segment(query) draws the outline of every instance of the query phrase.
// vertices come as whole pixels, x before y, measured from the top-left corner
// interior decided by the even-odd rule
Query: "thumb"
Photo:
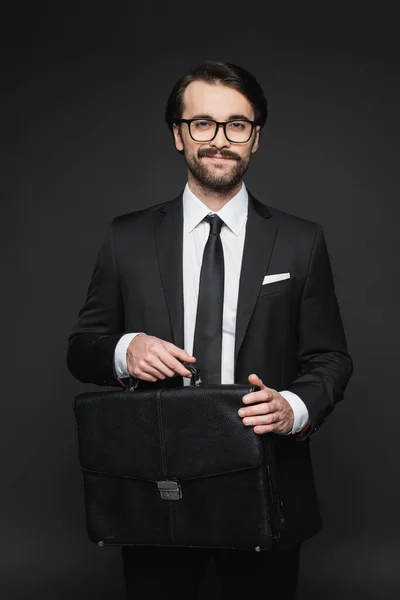
[[[248,379],[251,384],[259,387],[262,389],[267,389],[267,385],[266,387],[263,382],[257,375],[253,373],[248,376]]]

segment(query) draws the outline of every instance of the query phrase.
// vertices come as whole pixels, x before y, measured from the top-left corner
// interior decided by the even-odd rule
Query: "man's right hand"
[[[182,362],[194,363],[196,359],[185,351],[171,343],[150,335],[139,333],[129,344],[126,355],[128,371],[133,376],[139,379],[152,382],[169,377],[173,377],[179,375],[187,377],[191,377],[191,373],[182,364]]]

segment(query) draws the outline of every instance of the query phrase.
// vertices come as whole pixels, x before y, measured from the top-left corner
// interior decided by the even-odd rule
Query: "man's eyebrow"
[[[211,115],[203,114],[198,114],[188,118],[191,119],[206,119],[215,120]]]
[[[243,114],[233,114],[229,116],[227,120],[250,120],[248,121],[252,120],[247,116]]]
[[[235,120],[244,120],[251,121],[251,119],[247,116],[243,114],[231,114],[226,120],[226,121]],[[199,114],[188,118],[191,119],[203,119],[216,120],[214,117],[208,114]]]

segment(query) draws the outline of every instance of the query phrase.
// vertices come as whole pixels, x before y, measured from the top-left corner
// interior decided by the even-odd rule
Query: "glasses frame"
[[[214,140],[218,133],[220,127],[222,127],[226,138],[229,142],[236,144],[240,144],[247,143],[250,139],[252,135],[257,124],[257,121],[253,121],[246,119],[231,119],[225,122],[219,122],[213,119],[207,118],[195,118],[191,119],[179,119],[176,123],[187,123],[189,132],[191,138],[196,142],[201,143],[206,143]],[[226,125],[233,122],[239,122],[244,122],[249,123],[252,125],[250,134],[247,140],[238,142],[239,141],[234,141],[229,138],[226,132]],[[202,120],[214,123],[216,124],[216,129],[214,135],[210,139],[204,140],[198,140],[193,137],[191,130],[191,126],[192,122],[197,121],[202,121]]]

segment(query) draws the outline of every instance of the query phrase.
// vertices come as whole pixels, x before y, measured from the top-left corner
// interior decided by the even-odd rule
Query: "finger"
[[[157,378],[150,375],[145,374],[144,373],[142,377],[139,378],[145,381],[153,382],[154,383],[158,381],[158,379]]]
[[[176,359],[171,355],[169,355],[168,359],[168,363],[167,363],[174,372],[175,373],[182,376],[186,377],[190,377],[193,375],[192,374],[180,361]]]
[[[185,351],[181,349],[170,343],[163,344],[167,352],[171,358],[170,362],[168,362],[169,366],[173,369],[175,373],[187,377],[191,377],[192,375],[190,371],[185,367],[184,367],[180,361],[192,363],[196,361],[196,359]]]
[[[165,345],[169,353],[171,354],[179,360],[183,361],[184,362],[194,362],[196,361],[195,357],[194,357],[188,353],[183,349],[180,348],[169,342],[166,342]]]
[[[249,404],[261,402],[268,402],[274,399],[273,391],[269,388],[265,388],[259,391],[251,392],[243,396],[242,400],[245,404]]]
[[[156,356],[148,360],[148,365],[151,367],[156,369],[166,377],[173,377],[175,373],[173,369],[169,368],[161,358],[157,356]]]
[[[178,361],[166,350],[164,346],[157,347],[157,353],[152,359],[147,361],[148,363],[162,371],[165,375],[169,377],[173,377],[178,374],[186,375],[186,372],[190,374],[184,366]],[[179,368],[180,373],[177,372]]]
[[[248,376],[248,379],[251,384],[260,387],[265,387],[263,382],[261,379],[257,374],[253,373]]]
[[[147,373],[146,374],[156,378],[156,380],[162,380],[166,379],[166,377],[161,371],[156,368],[151,366],[152,365],[148,365],[143,369],[143,373]]]
[[[192,375],[190,371],[178,360],[164,348],[164,349],[159,352],[158,357],[163,364],[171,371],[171,375],[168,377],[173,377],[176,375],[182,375],[182,377],[191,377]]]
[[[259,403],[245,407],[239,409],[238,414],[242,417],[257,415],[270,414],[277,412],[277,407],[275,402],[262,402],[264,403]]]
[[[140,359],[136,365],[136,367],[132,370],[132,374],[139,379],[143,379],[148,380],[146,376],[150,376],[157,379],[154,380],[165,379],[165,375],[150,365],[148,363],[145,359]]]
[[[259,425],[254,427],[254,432],[257,434],[274,433],[276,430],[276,424],[274,423],[275,424],[265,425]]]
[[[152,376],[140,370],[136,372],[137,373],[129,371],[130,375],[138,379],[151,382],[156,382],[157,380],[158,379]]]
[[[262,415],[250,417],[246,417],[242,419],[243,424],[247,426],[256,426],[263,425],[261,426],[269,425],[279,422],[279,419],[276,414],[271,415]]]
[[[269,433],[274,433],[280,435],[287,435],[291,433],[292,427],[287,421],[281,419],[273,423],[265,425],[258,425],[254,426],[254,432],[258,434]]]

